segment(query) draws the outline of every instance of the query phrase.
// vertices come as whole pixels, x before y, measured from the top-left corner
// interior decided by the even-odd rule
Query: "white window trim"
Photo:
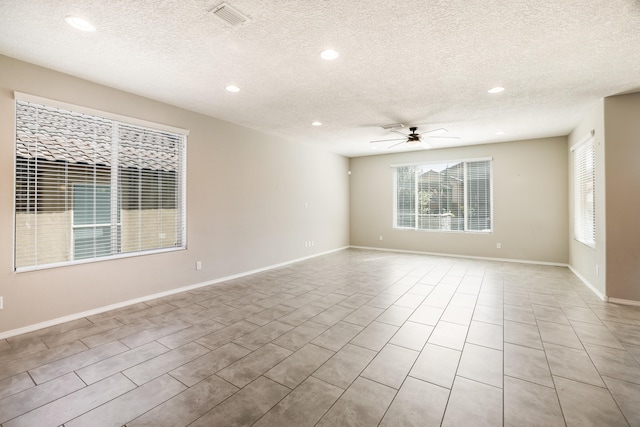
[[[593,163],[594,171],[594,196],[595,198],[596,186],[595,178],[596,156],[595,130],[591,130],[582,138],[576,143],[570,147],[571,157],[571,168],[572,178],[571,183],[573,196],[571,201],[573,210],[573,226],[571,231],[573,235],[573,240],[595,250],[597,233],[596,226],[597,225],[595,207],[594,205],[593,220],[594,225],[593,234],[593,241],[589,240],[583,240],[576,234],[577,223],[576,225],[578,198],[579,198],[578,189],[576,186],[576,168],[574,154],[577,149],[580,148],[586,144],[591,143],[592,145],[594,161]]]
[[[393,200],[392,209],[392,229],[400,231],[410,231],[453,234],[473,234],[490,235],[495,232],[494,217],[493,161],[493,157],[478,157],[476,158],[469,158],[449,160],[436,160],[395,164],[389,166],[393,169],[392,178],[392,186],[393,190],[392,195]],[[413,166],[419,166],[431,164],[460,163],[464,163],[464,181],[466,184],[467,178],[467,163],[481,161],[487,161],[491,162],[490,175],[490,196],[489,200],[491,208],[490,216],[491,224],[491,231],[468,230],[468,218],[466,214],[464,220],[464,230],[452,230],[448,231],[418,228],[418,226],[410,227],[405,227],[397,226],[397,172],[399,168]],[[418,183],[415,179],[414,186],[414,192],[416,195],[415,205],[418,206]],[[467,202],[467,187],[465,184],[464,191],[464,205],[466,210]]]
[[[15,151],[16,120],[15,114],[16,112],[15,103],[23,101],[80,113],[91,115],[125,123],[155,131],[160,131],[182,135],[182,145],[181,149],[183,153],[180,166],[182,172],[182,186],[178,186],[178,196],[182,204],[181,215],[182,230],[181,231],[183,245],[176,247],[170,247],[115,254],[96,258],[74,260],[17,268],[13,264],[13,273],[20,273],[76,265],[106,261],[123,258],[129,258],[171,252],[183,251],[188,248],[187,235],[187,175],[186,171],[187,163],[187,147],[186,138],[191,134],[189,130],[155,122],[139,119],[65,102],[14,91],[14,114],[13,121],[14,149]],[[17,174],[17,167],[14,150],[13,169],[13,210],[12,221],[13,225],[12,258],[15,263],[16,251],[16,199],[15,194]],[[73,225],[70,230],[73,234]],[[37,214],[35,220],[37,225]],[[73,259],[73,248],[71,254]]]

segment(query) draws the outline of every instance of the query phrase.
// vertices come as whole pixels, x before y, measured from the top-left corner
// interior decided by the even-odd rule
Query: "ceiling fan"
[[[460,137],[442,136],[448,132],[445,128],[434,129],[418,133],[418,126],[413,126],[409,127],[409,134],[397,130],[392,128],[397,127],[404,128],[404,124],[396,124],[398,125],[382,126],[386,129],[397,134],[402,135],[402,138],[398,138],[379,140],[370,141],[370,143],[374,143],[396,141],[400,141],[388,147],[389,149],[404,144],[411,146],[421,145],[424,149],[432,148],[432,145],[425,141],[429,138],[459,139]]]

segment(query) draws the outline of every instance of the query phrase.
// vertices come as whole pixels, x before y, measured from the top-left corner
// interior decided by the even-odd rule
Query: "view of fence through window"
[[[186,135],[132,124],[94,115],[72,111],[18,99],[16,105],[15,255],[15,269],[19,270],[112,256],[185,247],[185,163]]]
[[[478,160],[401,166],[395,167],[394,228],[409,228],[421,230],[492,232],[491,160]]]

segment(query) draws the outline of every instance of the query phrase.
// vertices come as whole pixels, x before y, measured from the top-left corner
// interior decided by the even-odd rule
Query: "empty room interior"
[[[634,0],[539,2],[268,0],[96,1],[4,0],[0,3],[0,426],[640,426],[640,3]]]

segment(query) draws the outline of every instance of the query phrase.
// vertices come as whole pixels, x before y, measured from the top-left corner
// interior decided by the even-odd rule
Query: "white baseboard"
[[[484,260],[501,262],[520,263],[536,265],[554,266],[561,267],[569,267],[568,264],[540,261],[524,260],[518,259],[485,257],[465,255],[442,253],[418,251],[394,249],[374,247],[354,246],[349,246],[349,248],[358,249],[373,250],[389,252],[405,253],[425,255],[448,257],[461,258]]]
[[[597,296],[603,301],[607,302],[608,300],[607,296],[603,294],[582,275],[570,265],[568,266],[572,273],[577,277]]]
[[[266,271],[292,264],[347,249],[349,248],[346,246],[324,252],[257,269],[207,281],[186,286],[129,300],[90,310],[65,316],[0,333],[0,339],[3,339],[30,332],[63,323],[98,314],[108,311],[147,301],[207,286],[218,284],[223,282]]]
[[[611,303],[625,305],[636,306],[640,306],[640,301],[624,299],[614,298],[608,298],[607,301]]]

